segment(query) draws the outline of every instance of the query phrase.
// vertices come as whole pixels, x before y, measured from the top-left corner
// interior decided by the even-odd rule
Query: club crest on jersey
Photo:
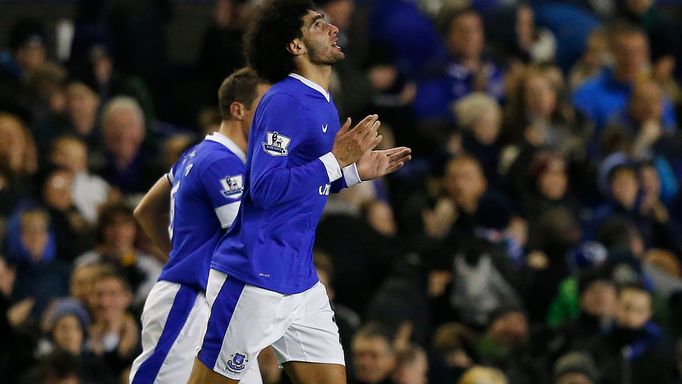
[[[242,175],[237,175],[235,176],[229,176],[224,178],[219,181],[224,189],[220,191],[222,195],[227,198],[239,198],[242,194],[244,188],[243,179]]]
[[[237,353],[231,358],[233,359],[228,360],[227,363],[228,368],[236,372],[238,372],[244,369],[245,367],[246,358],[246,356],[242,354],[238,353]]]
[[[266,140],[263,145],[265,152],[273,156],[288,156],[288,146],[291,140],[289,137],[280,134],[276,131],[272,132],[268,131],[266,133]]]

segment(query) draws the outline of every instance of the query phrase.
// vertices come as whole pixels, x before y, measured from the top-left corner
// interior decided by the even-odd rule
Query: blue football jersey
[[[167,175],[172,184],[169,233],[172,246],[168,261],[158,279],[187,285],[205,291],[212,254],[225,229],[232,225],[238,211],[244,188],[245,154],[236,144],[222,134],[217,132],[207,136],[205,140],[185,152]]]
[[[335,137],[340,127],[337,109],[328,93],[318,85],[300,76],[293,74],[274,85],[263,97],[256,110],[250,136],[246,170],[244,195],[238,216],[230,230],[221,240],[214,253],[211,267],[245,283],[285,294],[301,292],[313,286],[318,280],[312,258],[313,243],[316,229],[329,193],[360,182],[356,166],[352,165],[341,169],[331,151]]]

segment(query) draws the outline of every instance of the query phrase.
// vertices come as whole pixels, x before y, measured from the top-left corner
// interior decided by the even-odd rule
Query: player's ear
[[[302,39],[298,38],[295,38],[295,39],[288,43],[287,48],[288,51],[295,56],[303,55],[306,51],[305,46],[303,43]]]
[[[230,113],[233,119],[238,120],[243,120],[244,117],[246,112],[246,108],[245,108],[244,104],[235,101],[230,104]]]

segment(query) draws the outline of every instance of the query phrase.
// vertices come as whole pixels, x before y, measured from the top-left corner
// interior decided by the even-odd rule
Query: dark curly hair
[[[287,45],[296,38],[302,37],[303,18],[309,11],[318,8],[311,0],[268,0],[259,10],[258,14],[250,25],[244,39],[244,44],[247,61],[251,67],[255,69],[262,78],[272,83],[278,82],[295,70],[294,57],[287,49]]]

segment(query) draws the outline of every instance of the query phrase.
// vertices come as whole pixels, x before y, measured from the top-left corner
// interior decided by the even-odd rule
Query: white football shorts
[[[142,315],[142,331],[141,338],[143,351],[135,360],[132,366],[129,380],[130,384],[168,384],[187,383],[194,361],[201,344],[210,312],[208,302],[202,292],[187,286],[166,281],[159,281],[154,286],[146,300]],[[262,384],[262,380],[257,362],[243,378],[241,383],[250,384]]]
[[[278,359],[281,364],[291,361],[345,365],[343,352],[339,337],[339,333],[324,285],[319,282],[309,289],[300,293],[287,295],[249,285],[228,277],[225,273],[212,269],[210,270],[206,296],[211,308],[211,312],[206,333],[198,357],[202,363],[219,374],[234,380],[242,379],[257,360],[258,354],[263,348],[272,345]]]

